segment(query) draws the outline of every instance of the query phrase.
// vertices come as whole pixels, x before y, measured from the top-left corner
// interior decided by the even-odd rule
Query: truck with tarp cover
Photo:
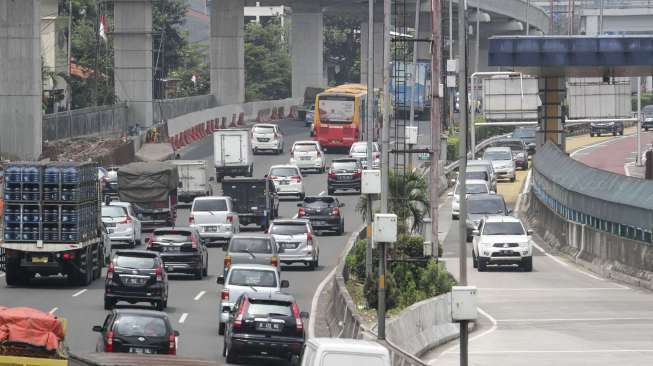
[[[122,166],[118,172],[118,181],[119,197],[121,201],[128,202],[132,204],[144,228],[153,228],[163,226],[174,226],[176,220],[177,200],[177,190],[179,186],[179,180],[177,167],[169,163],[157,162],[137,162]]]

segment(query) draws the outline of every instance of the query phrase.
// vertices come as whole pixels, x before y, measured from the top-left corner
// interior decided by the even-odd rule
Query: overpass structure
[[[15,158],[34,159],[40,155],[42,135],[40,33],[40,4],[51,0],[24,0],[18,1],[0,0],[0,50],[10,50],[0,53],[0,120],[4,129],[0,139],[0,151]],[[115,93],[118,99],[127,103],[129,124],[151,125],[153,120],[152,76],[152,0],[114,0],[114,25],[113,29]],[[306,86],[320,86],[325,84],[323,69],[323,14],[360,14],[362,29],[362,59],[367,59],[367,1],[335,0],[265,0],[258,3],[265,6],[288,5],[292,10],[290,31],[293,97],[301,97]],[[211,2],[210,51],[211,91],[219,105],[243,103],[245,98],[244,32],[244,6],[254,3],[248,0],[215,0]],[[467,0],[468,7],[488,14],[490,21],[479,26],[482,37],[480,41],[481,55],[486,53],[487,35],[522,33],[526,27],[535,30],[548,30],[548,19],[543,11],[524,0]],[[375,35],[374,60],[376,85],[382,85],[383,16],[379,13],[375,18],[374,31]],[[426,0],[422,2],[419,37],[430,38],[430,2]],[[415,0],[406,0],[408,12],[412,4],[414,14]],[[481,65],[487,65],[486,60],[480,60]],[[451,3],[457,8],[458,0]]]

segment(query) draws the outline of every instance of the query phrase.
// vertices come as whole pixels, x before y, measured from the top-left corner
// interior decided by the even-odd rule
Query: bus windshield
[[[319,97],[319,101],[318,107],[320,115],[320,121],[323,123],[334,123],[345,124],[353,122],[354,114],[355,99],[353,96],[335,95],[323,95]]]

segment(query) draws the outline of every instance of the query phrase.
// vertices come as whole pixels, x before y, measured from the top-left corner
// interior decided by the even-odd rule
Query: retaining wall
[[[113,105],[93,107],[43,115],[42,135],[43,141],[50,141],[85,136],[98,136],[113,135],[125,132],[127,129],[127,106],[125,102]]]

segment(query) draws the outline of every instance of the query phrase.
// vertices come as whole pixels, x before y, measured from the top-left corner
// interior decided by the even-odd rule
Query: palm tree
[[[389,194],[388,208],[390,212],[396,214],[400,225],[405,227],[410,219],[412,231],[416,231],[421,228],[430,206],[428,192],[428,186],[425,178],[414,171],[407,172],[405,174],[400,174],[390,171],[388,176]],[[358,203],[356,209],[364,219],[367,217],[367,195],[361,195]]]

